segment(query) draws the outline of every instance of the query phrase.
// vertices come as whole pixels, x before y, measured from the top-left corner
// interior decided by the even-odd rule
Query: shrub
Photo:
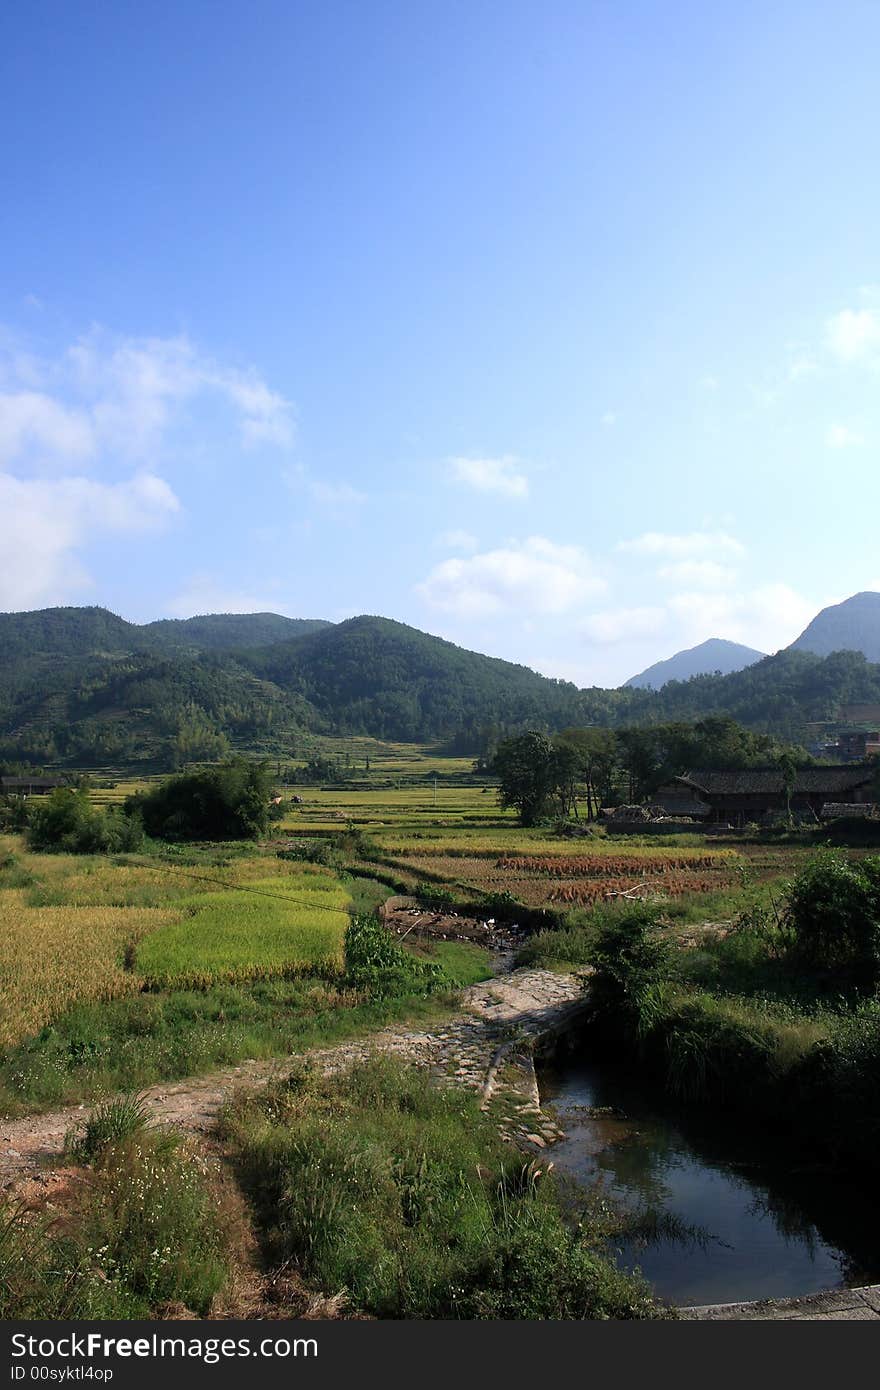
[[[57,788],[44,800],[30,810],[26,835],[29,847],[35,851],[78,853],[106,853],[129,852],[141,848],[144,836],[142,820],[136,811],[126,812],[116,807],[101,811],[93,807],[86,792],[69,788]]]
[[[794,951],[809,968],[850,976],[854,985],[873,990],[880,973],[880,858],[872,858],[857,862],[836,851],[822,851],[811,860],[789,886],[787,896],[787,919],[794,936]]]
[[[453,892],[445,886],[425,881],[421,881],[416,884],[414,892],[416,897],[426,906],[445,907],[453,906],[456,900]]]
[[[157,838],[174,841],[197,840],[223,841],[259,838],[268,829],[270,798],[272,783],[268,763],[255,763],[239,758],[218,766],[169,778],[152,790],[126,799],[125,808],[128,813],[139,813],[148,834]]]
[[[441,965],[420,960],[395,942],[383,924],[373,917],[358,915],[352,918],[345,935],[345,957],[346,983],[377,998],[406,994],[426,994],[442,988],[445,982]]]
[[[340,857],[332,844],[326,839],[312,838],[314,839],[293,840],[288,842],[283,849],[277,851],[277,858],[297,862],[306,862],[326,866],[337,866]]]
[[[591,988],[591,997],[598,1011],[638,1013],[648,992],[668,976],[672,962],[671,948],[659,935],[659,908],[646,904],[634,904],[628,907],[605,912],[590,956],[595,972]]]

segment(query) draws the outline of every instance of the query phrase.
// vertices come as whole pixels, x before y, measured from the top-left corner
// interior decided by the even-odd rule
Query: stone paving
[[[679,1317],[689,1320],[880,1320],[880,1284],[854,1289],[833,1290],[799,1298],[783,1300],[764,1300],[758,1302],[708,1305],[679,1309]]]

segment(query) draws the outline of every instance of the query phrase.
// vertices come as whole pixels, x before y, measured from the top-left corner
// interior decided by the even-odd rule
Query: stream
[[[575,1207],[585,1188],[642,1217],[640,1233],[615,1244],[620,1266],[640,1269],[661,1297],[682,1306],[796,1296],[880,1281],[880,1213],[867,1183],[860,1187],[849,1177],[805,1162],[778,1138],[744,1129],[741,1116],[725,1121],[698,1110],[675,1108],[656,1087],[638,1077],[632,1063],[563,1058],[537,1071],[542,1100],[551,1104],[567,1137],[552,1147],[557,1173],[571,1178],[569,1199]]]

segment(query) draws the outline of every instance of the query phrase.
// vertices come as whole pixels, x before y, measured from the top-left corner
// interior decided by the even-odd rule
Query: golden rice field
[[[0,837],[0,1048],[30,1036],[76,1002],[107,1000],[148,988],[203,987],[215,982],[293,975],[309,970],[332,974],[340,969],[349,895],[330,870],[306,864],[289,864],[258,852],[224,861],[221,853],[200,864],[169,864],[143,856],[127,856],[115,861],[105,857],[31,854],[17,837]]]
[[[28,907],[21,889],[0,890],[0,1047],[8,1046],[36,1032],[75,1002],[107,1000],[140,991],[143,981],[125,966],[125,960],[147,934],[178,921],[180,914],[172,909],[95,907]]]

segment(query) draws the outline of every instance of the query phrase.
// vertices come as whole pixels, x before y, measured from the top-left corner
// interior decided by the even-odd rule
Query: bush
[[[659,908],[646,904],[634,904],[625,908],[607,911],[600,925],[590,958],[595,970],[591,988],[591,998],[598,1012],[638,1013],[648,993],[670,974],[672,966],[672,952],[670,947],[659,935]]]
[[[223,841],[260,838],[268,828],[272,782],[268,764],[236,759],[225,764],[168,779],[152,790],[127,799],[125,806],[126,812],[140,814],[147,833],[157,838],[174,841],[199,840]]]
[[[442,908],[454,906],[456,900],[453,892],[445,886],[425,881],[421,881],[416,884],[414,892],[415,896],[426,906]]]
[[[29,847],[35,851],[77,853],[113,853],[134,851],[141,847],[144,837],[143,822],[136,810],[124,811],[117,808],[109,808],[103,812],[93,807],[86,792],[69,788],[56,788],[48,797],[30,810],[28,826],[26,834]]]
[[[880,857],[853,861],[837,851],[824,851],[813,858],[788,887],[786,916],[794,936],[794,952],[810,968],[850,977],[855,986],[872,990],[880,976]]]
[[[411,994],[428,994],[444,987],[445,983],[442,967],[436,963],[420,960],[395,942],[385,926],[374,917],[357,915],[352,920],[345,934],[345,958],[346,982],[350,987],[368,992],[374,998]]]

